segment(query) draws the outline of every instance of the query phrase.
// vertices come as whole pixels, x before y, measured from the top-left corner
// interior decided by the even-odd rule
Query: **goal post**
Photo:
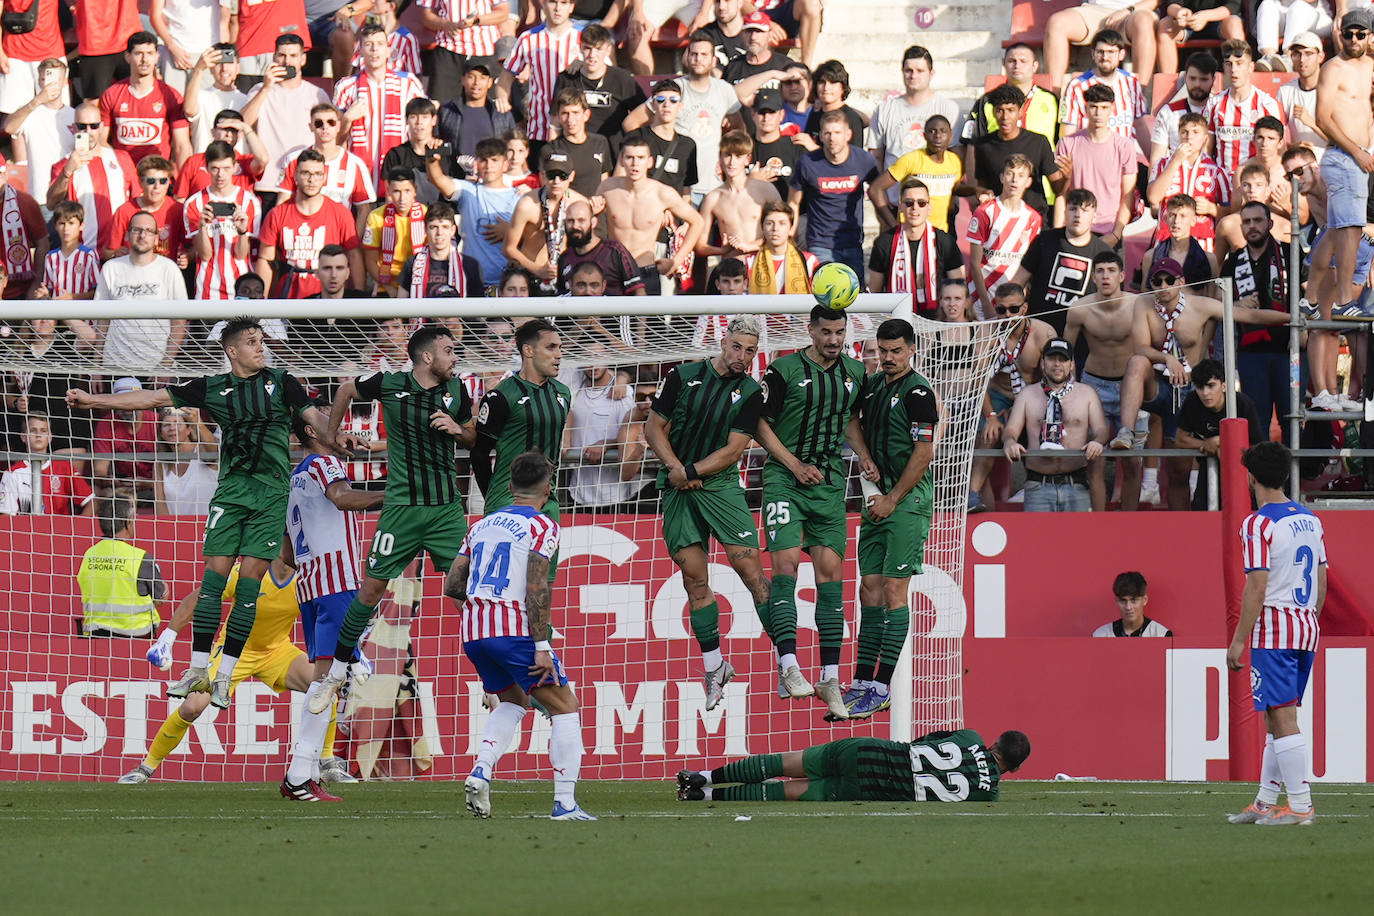
[[[981,402],[1008,323],[943,324],[916,317],[917,369],[930,380],[942,405],[934,464],[935,513],[922,575],[911,580],[912,633],[890,713],[858,724],[826,724],[821,703],[777,698],[775,658],[745,588],[717,551],[709,569],[721,608],[723,648],[740,673],[721,708],[705,711],[698,653],[686,621],[684,588],[662,542],[653,464],[636,429],[647,409],[646,395],[670,366],[717,352],[722,315],[757,314],[765,331],[754,373],[779,354],[808,345],[809,295],[492,300],[29,301],[0,327],[1,408],[8,440],[5,465],[27,459],[28,415],[49,414],[53,461],[106,484],[140,508],[131,541],[156,559],[169,588],[161,619],[200,582],[203,509],[214,475],[214,433],[184,411],[153,417],[81,417],[62,407],[61,392],[93,378],[106,387],[127,376],[158,386],[225,370],[224,357],[210,338],[217,322],[242,312],[274,321],[273,357],[326,401],[338,380],[380,367],[403,369],[405,335],[419,319],[443,321],[455,330],[464,382],[475,401],[515,365],[511,335],[518,321],[534,316],[553,318],[563,336],[564,375],[576,390],[558,485],[565,526],[554,604],[555,642],[583,703],[586,778],[661,778],[685,764],[737,754],[788,750],[850,734],[900,738],[962,724],[963,551],[968,480]],[[162,688],[168,676],[147,665],[145,640],[78,636],[83,604],[75,575],[84,553],[100,536],[95,519],[66,513],[61,491],[45,497],[56,475],[37,458],[29,464],[29,499],[37,482],[46,514],[0,515],[0,550],[14,570],[0,585],[0,611],[6,623],[0,654],[0,691],[11,698],[0,713],[0,778],[113,778],[137,765],[171,708]],[[429,563],[393,582],[366,647],[378,670],[340,713],[340,749],[371,777],[463,776],[485,720],[482,689],[459,647],[457,615]],[[268,684],[247,684],[225,712],[206,711],[154,778],[257,781],[279,778],[300,704],[273,698]],[[162,341],[185,330],[176,359],[136,364],[107,359],[110,327],[94,322],[129,322],[123,332]],[[861,497],[851,461],[843,680],[850,675],[859,604],[855,549]],[[531,714],[500,770],[513,777],[546,776],[547,722]],[[850,343],[871,339],[882,317],[911,313],[907,295],[865,294],[850,308]],[[798,577],[799,654],[812,680],[818,661],[814,623],[814,576],[805,561]],[[355,487],[383,486],[384,450],[350,462]],[[754,446],[744,460],[740,482],[757,512],[763,451]],[[363,404],[342,421],[345,429],[383,441],[372,406]],[[175,646],[173,675],[188,663],[191,634],[184,632]],[[481,511],[480,492],[464,478],[470,516]]]

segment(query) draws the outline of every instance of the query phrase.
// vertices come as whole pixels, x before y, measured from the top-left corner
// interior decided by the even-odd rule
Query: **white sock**
[[[346,676],[349,663],[336,658],[331,663],[328,675],[332,678],[339,680],[343,680]]]
[[[1255,802],[1270,806],[1276,804],[1282,787],[1281,774],[1274,748],[1275,740],[1273,734],[1267,734],[1265,748],[1263,753],[1260,783]]]
[[[210,652],[197,651],[193,650],[191,654],[191,669],[208,670],[209,664]]]
[[[798,661],[796,655],[793,653],[789,653],[781,656],[779,662],[781,669],[784,671],[790,667],[799,667]]]
[[[872,681],[861,679],[856,679],[851,682],[850,689],[863,690],[872,684]]]
[[[711,772],[710,770],[705,770],[697,772],[704,778],[706,787],[712,785]]]
[[[709,784],[702,788],[705,801],[712,801],[713,799],[712,794],[713,790],[710,784]]]
[[[1300,733],[1278,738],[1274,742],[1274,750],[1286,789],[1289,807],[1296,812],[1308,812],[1312,807],[1306,737]]]
[[[481,775],[490,780],[497,762],[502,754],[509,745],[527,710],[521,704],[509,702],[500,702],[487,718],[473,770],[474,774],[481,770]]]
[[[312,714],[309,710],[309,700],[323,688],[320,681],[312,681],[306,693],[297,739],[292,749],[286,780],[293,785],[299,785],[317,777],[319,762],[329,725],[330,711],[327,707],[321,714]]]
[[[578,713],[565,713],[552,716],[549,750],[550,761],[554,772],[554,787],[555,801],[568,810],[576,806],[575,789],[580,772],[583,747]]]
[[[820,680],[824,681],[829,680],[838,680],[839,665],[822,665]]]
[[[1146,488],[1157,487],[1158,483],[1158,468],[1144,468],[1142,476],[1142,488]]]
[[[870,681],[868,685],[875,690],[879,696],[886,696],[889,692],[889,685],[874,681]]]
[[[717,670],[723,663],[723,656],[720,648],[703,651],[703,659],[705,670],[709,672]]]
[[[234,670],[238,662],[238,657],[227,655],[229,654],[221,654],[216,679],[231,679]]]
[[[159,635],[156,642],[157,647],[170,649],[174,644],[178,635],[177,631],[168,628],[164,628]]]

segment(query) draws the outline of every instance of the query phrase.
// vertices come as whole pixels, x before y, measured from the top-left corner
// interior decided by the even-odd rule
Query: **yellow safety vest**
[[[100,629],[127,635],[143,635],[155,628],[159,620],[152,595],[140,595],[138,591],[138,573],[147,552],[129,543],[114,539],[103,539],[87,550],[80,566],[77,578],[82,594],[85,631]]]

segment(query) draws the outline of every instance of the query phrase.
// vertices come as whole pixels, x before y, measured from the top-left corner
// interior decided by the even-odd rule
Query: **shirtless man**
[[[1090,511],[1090,501],[1084,462],[1099,459],[1109,432],[1102,406],[1095,390],[1090,385],[1074,384],[1074,346],[1064,338],[1054,338],[1047,342],[1041,359],[1042,383],[1025,388],[1016,398],[1003,431],[1002,448],[1010,461],[1022,460],[1027,449],[1018,443],[1020,435],[1025,432],[1030,449],[1084,450],[1084,454],[1050,458],[1038,457],[1025,458],[1026,478],[1024,512]]]
[[[1166,447],[1173,447],[1177,414],[1190,385],[1191,367],[1205,358],[1208,345],[1222,316],[1222,305],[1218,300],[1185,292],[1182,267],[1172,259],[1164,259],[1155,264],[1148,282],[1152,292],[1139,295],[1133,305],[1134,354],[1129,360],[1122,386],[1121,417],[1135,417],[1141,408],[1160,417]],[[1181,512],[1189,507],[1188,484],[1192,458],[1169,458],[1169,509]],[[1250,308],[1235,304],[1234,311],[1235,322],[1262,325],[1287,324],[1288,316],[1279,310]],[[1133,429],[1122,424],[1109,446],[1116,451],[1134,448],[1138,439]]]
[[[1272,195],[1272,188],[1268,172],[1263,165],[1251,163],[1241,169],[1237,178],[1237,197],[1232,203],[1232,212],[1217,221],[1214,253],[1217,263],[1223,262],[1229,253],[1245,244],[1239,213],[1245,204],[1258,201],[1268,205]],[[1283,245],[1287,245],[1291,237],[1291,220],[1275,220],[1273,232],[1275,238]],[[1360,227],[1363,227],[1363,198],[1360,205]],[[1357,229],[1354,242],[1358,242],[1359,233]],[[1328,259],[1332,256],[1328,250]]]
[[[605,199],[608,236],[624,245],[640,267],[647,295],[659,295],[662,291],[661,277],[674,275],[695,247],[702,232],[702,218],[683,197],[667,185],[648,177],[648,171],[655,161],[649,144],[641,138],[633,136],[625,139],[621,149],[619,163],[625,174],[603,181],[597,195]],[[673,256],[658,257],[656,253],[657,238],[664,224],[665,211],[687,225],[686,233]]]
[[[1267,202],[1274,214],[1276,222],[1290,220],[1292,211],[1292,186],[1286,176],[1282,159],[1284,144],[1285,126],[1279,119],[1272,116],[1265,116],[1256,121],[1253,130],[1253,144],[1257,154],[1245,162],[1245,166],[1252,163],[1262,165],[1267,170],[1270,180],[1270,197]],[[1299,201],[1300,223],[1306,223],[1308,216],[1308,206],[1306,200],[1300,196]]]
[[[700,256],[736,257],[757,252],[762,244],[760,229],[763,206],[772,201],[780,201],[781,197],[771,182],[750,177],[747,170],[753,159],[753,142],[744,131],[730,131],[722,138],[720,146],[720,165],[723,182],[721,186],[707,194],[700,211],[704,226],[695,251]],[[717,228],[720,245],[710,244],[713,224]]]
[[[994,448],[1001,446],[1003,428],[1016,397],[1023,389],[1039,382],[1041,353],[1048,342],[1056,336],[1053,326],[1040,319],[1030,317],[1024,288],[1012,282],[1003,282],[993,292],[995,319],[1020,318],[1007,332],[1001,356],[984,399],[983,412],[985,418],[979,447]],[[970,511],[982,511],[986,509],[978,496],[998,459],[977,457],[972,465]]]
[[[558,258],[566,248],[566,213],[569,203],[587,200],[571,188],[575,173],[567,153],[549,149],[544,155],[542,164],[543,186],[522,196],[513,211],[502,252],[509,260],[529,271],[540,281],[540,285],[549,295],[555,290]]]
[[[1120,255],[1112,250],[1095,255],[1092,264],[1092,276],[1096,291],[1076,300],[1067,313],[1064,338],[1076,347],[1080,334],[1086,339],[1088,352],[1081,377],[1082,384],[1096,391],[1110,431],[1122,427],[1121,406],[1121,384],[1128,362],[1135,351],[1132,306],[1129,298],[1123,296],[1124,264]],[[1121,459],[1117,466],[1121,482],[1122,508],[1131,512],[1137,508],[1140,494],[1141,465],[1137,459]],[[1099,457],[1088,462],[1088,480],[1093,512],[1106,509],[1105,459]]]
[[[1316,125],[1331,141],[1320,167],[1327,186],[1327,228],[1312,251],[1312,264],[1334,264],[1335,282],[1327,283],[1318,302],[1321,319],[1360,314],[1357,300],[1344,298],[1351,293],[1361,235],[1365,225],[1368,196],[1368,174],[1374,170],[1374,157],[1369,153],[1371,117],[1369,98],[1374,62],[1368,52],[1374,25],[1374,10],[1364,8],[1347,11],[1340,21],[1340,54],[1322,66],[1316,90]],[[1339,332],[1312,330],[1307,344],[1313,388],[1329,400],[1337,395],[1336,368],[1339,351]]]

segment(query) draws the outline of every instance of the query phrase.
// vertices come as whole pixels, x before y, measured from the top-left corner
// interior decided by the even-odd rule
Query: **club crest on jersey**
[[[731,403],[733,404],[738,402],[741,398],[742,394],[738,388],[731,392]]]
[[[453,397],[451,393],[445,393],[441,399],[445,409],[450,409],[453,401]]]
[[[899,400],[899,396],[894,396],[890,400],[890,406],[895,407]]]
[[[556,400],[560,406],[566,409],[567,405],[565,399],[561,394],[556,394]]]
[[[854,380],[851,378],[846,378],[844,382],[844,386],[847,393],[852,393],[854,388]]]
[[[267,381],[264,386],[266,393],[270,396],[274,394],[276,387],[275,383],[271,381]]]

